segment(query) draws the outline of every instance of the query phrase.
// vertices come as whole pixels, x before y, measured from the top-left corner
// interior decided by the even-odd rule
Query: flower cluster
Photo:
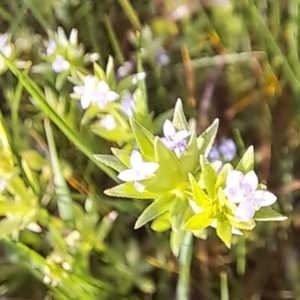
[[[92,103],[98,104],[99,108],[103,109],[109,102],[113,102],[119,99],[120,95],[116,92],[111,90],[108,85],[104,80],[97,81],[95,76],[89,75],[84,78],[84,86],[74,86],[73,90],[74,90],[75,95],[79,96],[80,98],[81,105],[83,109],[87,109]]]
[[[42,55],[45,60],[51,63],[52,69],[55,73],[59,73],[72,71],[73,67],[74,71],[82,67],[88,63],[96,61],[99,59],[99,55],[97,53],[87,54],[85,52],[83,44],[78,44],[78,29],[73,28],[68,39],[62,27],[58,27],[57,33],[50,35],[52,37],[47,41],[47,46],[45,51],[45,55]]]
[[[247,222],[251,220],[254,216],[256,211],[261,207],[265,207],[274,204],[277,199],[275,195],[267,191],[263,190],[258,190],[258,178],[254,171],[251,171],[245,174],[236,170],[232,170],[228,175],[226,182],[226,187],[224,192],[228,199],[234,203],[237,203],[238,205],[234,212],[235,217],[236,217],[243,221]]]
[[[159,228],[158,224],[160,219],[165,223],[166,215],[173,231],[183,230],[198,232],[209,226],[216,228],[217,234],[226,245],[230,247],[232,234],[242,234],[242,230],[253,230],[256,221],[280,221],[286,218],[273,210],[269,206],[275,203],[277,199],[275,195],[266,190],[266,186],[259,184],[258,178],[253,170],[254,164],[254,156],[253,147],[249,148],[235,167],[228,163],[224,164],[220,170],[206,158],[210,152],[218,129],[218,119],[201,135],[196,138],[196,133],[190,130],[182,110],[182,105],[179,99],[175,108],[173,121],[166,120],[163,126],[164,137],[154,136],[135,120],[131,118],[130,123],[138,149],[131,152],[123,150],[112,148],[114,156],[104,155],[94,156],[103,163],[119,172],[118,178],[124,183],[104,192],[110,196],[154,199],[136,221],[135,229],[155,219],[155,228]],[[236,149],[234,143],[227,139],[218,149],[223,156],[230,160],[234,157]]]

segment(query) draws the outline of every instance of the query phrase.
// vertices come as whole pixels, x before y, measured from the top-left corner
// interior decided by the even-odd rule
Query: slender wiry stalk
[[[190,273],[190,269],[192,256],[193,236],[191,232],[186,232],[182,243],[179,258],[179,277],[177,285],[176,295],[176,299],[179,300],[189,300],[189,295]]]

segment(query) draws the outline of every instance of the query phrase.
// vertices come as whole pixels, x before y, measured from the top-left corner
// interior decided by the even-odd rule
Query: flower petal
[[[258,190],[254,192],[254,205],[259,206],[268,206],[273,204],[276,202],[277,198],[273,193],[266,191]]]
[[[164,123],[163,128],[164,135],[166,138],[175,136],[176,132],[176,131],[171,121],[167,119]]]
[[[231,201],[235,203],[239,203],[243,201],[244,201],[244,191],[239,187],[226,187],[224,191],[225,194],[227,198]]]
[[[175,135],[175,139],[173,140],[177,141],[181,141],[190,136],[191,134],[192,133],[188,130],[182,130],[178,131]]]
[[[245,222],[247,222],[253,218],[255,213],[255,208],[252,203],[251,203],[247,201],[242,201],[244,202],[241,202],[235,211],[234,215],[235,215],[236,218],[240,219]]]
[[[146,176],[148,176],[152,174],[159,168],[159,164],[155,162],[146,162],[146,164],[145,162],[141,168],[141,172]]]
[[[80,102],[83,109],[87,109],[90,105],[91,103],[91,99],[90,95],[88,95],[84,94],[81,98],[81,101]]]
[[[110,90],[108,85],[104,80],[100,80],[102,81],[99,81],[97,88],[97,91],[102,93],[106,93]]]
[[[78,95],[83,95],[85,91],[85,88],[82,86],[74,86],[73,89],[74,93]]]
[[[119,94],[116,92],[110,90],[110,92],[109,90],[106,94],[106,97],[107,101],[111,102],[115,101],[119,99]]]
[[[235,170],[234,170],[229,173],[227,178],[226,181],[226,187],[240,187],[242,181],[244,177],[244,174],[242,172]]]
[[[249,192],[250,191],[256,190],[258,186],[258,178],[254,171],[252,170],[246,174],[242,180],[242,187],[247,188],[245,189]]]
[[[132,168],[137,169],[139,169],[144,163],[140,152],[136,150],[133,150],[130,157],[130,165],[131,163]]]
[[[126,169],[128,170],[121,171],[118,175],[117,177],[121,180],[125,182],[132,182],[136,180],[137,180],[137,176],[136,172],[132,169]]]

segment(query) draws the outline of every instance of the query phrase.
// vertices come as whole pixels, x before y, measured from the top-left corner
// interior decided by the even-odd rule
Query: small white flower
[[[131,117],[132,117],[134,113],[135,105],[134,101],[132,97],[129,93],[127,93],[121,103],[121,108],[125,115],[130,118]]]
[[[55,73],[60,73],[69,69],[70,67],[70,63],[61,56],[59,55],[58,54],[52,64],[52,68]]]
[[[108,114],[109,115],[107,115],[101,120],[100,121],[101,125],[108,131],[111,131],[115,129],[116,128],[116,124],[115,120],[112,116]]]
[[[55,41],[51,39],[49,39],[47,48],[46,49],[46,54],[47,56],[51,56],[53,54],[57,47],[57,45]]]
[[[170,120],[166,120],[163,127],[164,136],[166,137],[162,138],[161,139],[161,140],[167,148],[174,151],[178,159],[182,155],[187,148],[187,145],[186,138],[190,136],[191,132],[187,130],[181,130],[177,132],[172,123]]]
[[[97,89],[98,90],[93,93],[93,96],[96,100],[100,108],[103,109],[108,103],[109,102],[113,102],[119,99],[119,95],[117,92],[110,90],[110,89],[107,83],[103,80],[101,80],[98,84]]]
[[[252,219],[255,215],[255,211],[262,207],[271,205],[276,202],[277,198],[275,195],[267,191],[261,190],[257,190],[258,184],[258,180],[257,176],[254,171],[251,171],[246,174],[236,170],[232,170],[229,174],[226,181],[226,187],[224,191],[225,194],[229,200],[235,203],[238,203],[238,206],[235,211],[234,216],[246,222]]]
[[[73,89],[74,93],[81,96],[81,105],[83,109],[87,109],[92,103],[97,103],[100,108],[104,108],[108,102],[112,102],[117,100],[119,98],[119,94],[109,89],[109,87],[106,82],[102,80],[97,83],[95,76],[87,75],[84,79],[84,86],[74,86]]]
[[[144,180],[154,173],[159,167],[159,164],[155,162],[144,162],[141,155],[139,151],[135,150],[133,150],[130,157],[130,164],[131,168],[128,169],[120,172],[118,176],[119,179],[125,182],[134,182],[135,187],[139,192],[143,192],[145,188],[142,184],[138,182]]]
[[[93,93],[95,89],[96,85],[96,79],[95,77],[91,75],[87,75],[84,79],[84,86],[74,86],[73,89],[74,93],[80,96],[81,96],[81,105],[83,109],[87,109],[91,104],[93,101],[92,96],[93,98]]]

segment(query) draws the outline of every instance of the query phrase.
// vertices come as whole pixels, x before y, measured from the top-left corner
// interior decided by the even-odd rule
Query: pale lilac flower
[[[116,127],[116,122],[114,118],[110,115],[109,114],[107,115],[101,120],[100,121],[101,125],[108,131],[111,131],[115,129]]]
[[[172,123],[170,120],[166,120],[163,127],[164,136],[166,136],[160,139],[169,150],[173,150],[178,158],[182,155],[187,148],[187,145],[186,138],[190,136],[191,132],[187,130],[181,130],[177,132]]]
[[[126,182],[134,182],[134,185],[137,191],[142,193],[145,189],[145,186],[138,182],[144,180],[147,178],[151,175],[159,168],[159,164],[155,162],[144,162],[141,155],[139,151],[135,150],[133,150],[130,157],[130,164],[131,168],[128,169],[120,172],[118,176],[119,179]]]
[[[208,155],[208,159],[210,162],[214,162],[220,160],[220,155],[218,149],[216,147],[212,147]]]
[[[169,64],[170,63],[170,59],[165,49],[163,48],[161,48],[157,51],[156,56],[156,62],[161,66],[165,66]]]
[[[121,103],[121,108],[125,115],[130,118],[134,115],[135,104],[131,94],[127,93]]]
[[[235,157],[237,150],[237,149],[236,145],[232,139],[226,139],[219,147],[218,149],[219,151],[223,156],[226,161],[230,161]]]
[[[49,39],[48,44],[46,50],[46,54],[47,56],[51,56],[53,54],[57,47],[57,45],[55,41],[51,39]]]
[[[133,69],[134,65],[133,62],[129,61],[126,61],[123,65],[118,68],[116,74],[117,79],[119,80],[123,78],[129,74]]]
[[[52,64],[52,68],[55,73],[60,73],[69,69],[70,68],[70,64],[69,61],[65,60],[62,56],[59,55],[58,54]]]
[[[95,98],[98,105],[102,110],[108,103],[109,102],[113,102],[119,99],[119,95],[117,92],[110,90],[110,89],[107,83],[103,80],[101,80],[98,84],[97,89],[93,94],[93,98]]]
[[[84,79],[84,86],[74,86],[73,89],[74,93],[81,96],[81,105],[83,109],[87,109],[92,103],[97,103],[100,108],[104,108],[108,102],[112,102],[117,100],[119,98],[119,94],[109,89],[109,87],[106,82],[102,80],[98,83],[95,77],[91,75],[87,75]]]
[[[233,202],[239,204],[234,213],[237,218],[242,220],[246,222],[252,219],[255,215],[255,211],[262,207],[271,205],[276,202],[277,198],[275,195],[267,191],[261,190],[257,190],[258,186],[258,178],[254,171],[251,171],[246,174],[236,170],[232,170],[229,174],[226,181],[226,187],[224,192],[228,199]]]

